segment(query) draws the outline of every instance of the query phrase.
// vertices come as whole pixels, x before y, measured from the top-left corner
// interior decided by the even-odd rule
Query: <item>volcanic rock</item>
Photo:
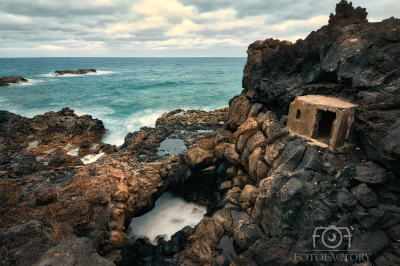
[[[77,70],[69,70],[59,71],[55,71],[56,75],[57,76],[61,76],[66,74],[81,75],[89,73],[94,73],[98,72],[94,69],[79,69]]]
[[[6,77],[4,76],[0,78],[0,87],[5,86],[11,85],[9,84],[11,83],[28,82],[28,80],[20,76],[10,76]]]

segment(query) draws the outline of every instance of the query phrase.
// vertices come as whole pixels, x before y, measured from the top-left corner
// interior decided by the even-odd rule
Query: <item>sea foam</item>
[[[191,203],[186,201],[182,198],[170,192],[166,192],[156,201],[154,209],[142,216],[133,218],[126,232],[129,239],[134,241],[140,237],[146,237],[156,245],[155,238],[160,235],[164,235],[164,240],[169,240],[172,235],[186,226],[195,227],[203,218],[203,216],[206,212],[206,207],[195,203]]]

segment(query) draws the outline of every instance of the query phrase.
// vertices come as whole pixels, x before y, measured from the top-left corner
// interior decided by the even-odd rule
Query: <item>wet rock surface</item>
[[[77,70],[67,70],[59,71],[55,71],[56,76],[61,76],[67,74],[77,75],[81,75],[89,73],[94,73],[98,72],[94,69],[79,69]]]
[[[2,77],[0,77],[0,87],[4,86],[8,86],[13,83],[27,82],[28,80],[24,78],[21,76],[7,76],[9,77],[4,76]]]

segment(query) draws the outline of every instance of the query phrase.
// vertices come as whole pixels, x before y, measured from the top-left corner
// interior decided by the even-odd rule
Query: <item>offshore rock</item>
[[[16,83],[23,82],[27,82],[28,80],[20,76],[7,76],[9,77],[4,76],[0,78],[0,87],[5,86],[11,85],[9,84],[12,83]]]
[[[81,75],[89,73],[94,73],[98,72],[94,69],[79,69],[77,70],[69,70],[59,71],[55,71],[56,75],[57,76],[61,76],[66,74]]]

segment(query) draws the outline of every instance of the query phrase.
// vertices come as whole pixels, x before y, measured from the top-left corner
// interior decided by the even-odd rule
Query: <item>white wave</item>
[[[128,117],[129,118],[122,117],[117,120],[114,117],[107,115],[111,113],[109,112],[103,116],[99,115],[99,117],[103,122],[105,127],[109,130],[101,139],[102,142],[110,144],[119,146],[123,144],[125,136],[130,132],[138,131],[142,127],[147,126],[154,127],[157,119],[159,117],[166,111],[160,110],[147,109],[142,111],[135,113]]]
[[[100,106],[94,107],[96,106],[86,107],[76,107],[72,106],[71,108],[74,109],[75,114],[80,115],[78,116],[86,115],[90,115],[94,118],[98,118],[104,121],[104,119],[107,119],[107,116],[111,115],[115,113],[115,110],[109,107],[104,106]]]
[[[158,111],[150,110],[148,109],[143,112],[139,112],[130,117],[125,124],[128,130],[132,131],[136,131],[140,129],[140,127],[146,126],[150,126],[154,127],[157,119],[158,118],[162,115],[163,111]]]
[[[89,75],[94,75],[98,74],[101,75],[108,74],[112,74],[116,72],[110,71],[98,71],[96,72],[90,72],[86,74]]]
[[[44,74],[43,74],[40,76],[47,77],[55,77],[56,75],[53,71],[52,73]]]
[[[32,85],[39,82],[43,82],[43,80],[30,79],[26,79],[28,80],[27,82],[23,82],[17,83],[17,85],[21,85],[24,86],[28,85]]]
[[[155,244],[155,238],[160,235],[166,235],[165,240],[169,240],[172,235],[186,226],[195,227],[203,218],[203,216],[206,212],[206,207],[195,203],[191,203],[186,201],[182,198],[170,192],[165,193],[156,201],[154,209],[142,216],[133,218],[126,233],[128,237],[134,241],[140,237],[148,237]]]
[[[101,158],[101,157],[105,155],[105,153],[100,153],[96,155],[88,155],[82,158],[81,159],[81,160],[85,165],[88,164],[92,163],[96,161]]]

